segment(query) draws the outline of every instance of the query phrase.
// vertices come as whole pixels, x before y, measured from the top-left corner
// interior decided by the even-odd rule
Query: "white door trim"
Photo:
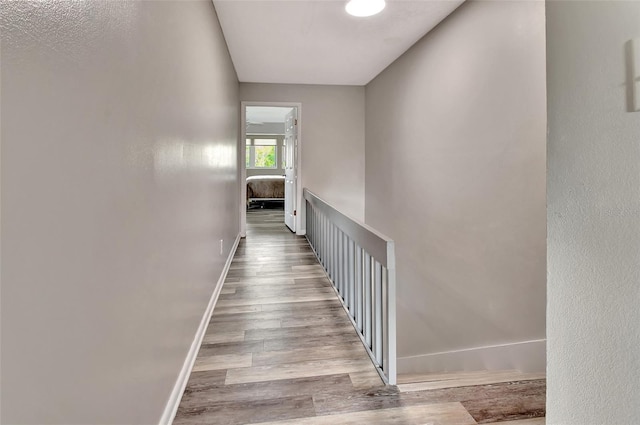
[[[296,235],[306,235],[304,215],[305,211],[302,207],[303,203],[303,198],[302,175],[303,171],[301,166],[302,150],[302,102],[271,102],[249,101],[241,101],[240,137],[238,141],[239,158],[240,196],[239,202],[240,218],[240,233],[242,237],[246,237],[246,151],[245,147],[246,133],[246,106],[253,106],[294,107],[296,107],[298,116],[297,135],[298,142],[296,156],[297,175],[296,178],[296,206],[297,210],[296,221]]]

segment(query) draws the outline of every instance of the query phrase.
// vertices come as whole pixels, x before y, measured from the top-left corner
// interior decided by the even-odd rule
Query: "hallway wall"
[[[239,229],[237,203],[239,189],[237,171],[238,82],[211,1],[120,2],[4,2],[0,5],[2,114],[1,143],[2,343],[1,422],[9,424],[151,424],[159,421]]]
[[[365,168],[364,145],[364,87],[350,86],[304,85],[240,83],[240,97],[242,101],[271,102],[302,102],[302,129],[302,184],[349,215],[360,220],[364,220],[364,174]]]
[[[548,364],[547,425],[574,424],[608,424],[631,425],[640,422],[640,263],[640,112],[630,112],[632,76],[627,44],[632,38],[640,38],[640,2],[556,2],[547,2],[548,135]]]
[[[545,38],[544,1],[480,2],[468,1],[366,86],[366,222],[396,240],[398,296],[398,351],[400,372],[489,369],[545,370],[545,126]]]

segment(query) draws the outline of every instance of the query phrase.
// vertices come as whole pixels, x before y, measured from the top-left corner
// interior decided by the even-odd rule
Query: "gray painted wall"
[[[548,337],[547,424],[608,424],[631,425],[640,422],[640,263],[640,112],[627,112],[632,77],[627,66],[626,43],[633,38],[640,38],[640,2],[547,2],[548,136],[548,302],[547,331]]]
[[[284,123],[274,122],[269,122],[265,123],[258,124],[246,123],[246,130],[247,134],[281,134],[281,135],[285,133],[285,128]]]
[[[396,240],[398,296],[398,348],[400,372],[516,368],[526,370],[545,370],[545,292],[545,26],[543,2],[467,2],[366,86],[366,222]]]
[[[302,138],[302,184],[352,217],[362,220],[364,215],[364,87],[348,86],[324,86],[240,83],[240,97],[242,101],[269,102],[302,102],[301,124]]]
[[[210,0],[183,2],[2,2],[0,9],[1,36],[2,180],[2,296],[1,313],[2,339],[1,422],[9,424],[145,424],[158,423],[239,228],[237,204],[239,190],[237,172],[238,82]],[[224,239],[224,252],[220,253],[220,239]]]

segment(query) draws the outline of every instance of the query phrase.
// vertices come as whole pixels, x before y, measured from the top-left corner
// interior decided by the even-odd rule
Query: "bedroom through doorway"
[[[242,129],[241,140],[246,145],[241,151],[241,203],[240,207],[242,236],[246,236],[247,214],[266,209],[274,213],[269,215],[271,222],[276,217],[281,217],[281,223],[294,233],[301,233],[299,209],[302,189],[298,183],[300,176],[300,157],[299,153],[300,143],[300,104],[287,103],[242,102]]]

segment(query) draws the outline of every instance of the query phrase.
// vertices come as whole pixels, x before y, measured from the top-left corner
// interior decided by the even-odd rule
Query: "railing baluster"
[[[327,250],[327,241],[328,235],[326,217],[325,218],[323,214],[323,236],[322,249],[323,261],[323,265],[326,271],[328,269]]]
[[[344,271],[345,269],[344,293],[345,291],[345,306],[348,308],[351,302],[351,297],[350,299],[351,291],[350,287],[351,281],[350,275],[351,267],[352,260],[350,252],[350,238],[345,234],[344,244],[345,250],[345,258],[346,258]]]
[[[381,363],[383,370],[387,367],[388,363],[388,321],[388,304],[387,281],[387,269],[383,266],[381,266],[381,299],[382,303],[381,310],[382,334],[382,344]]]
[[[395,269],[395,263],[392,268],[387,268],[387,292],[387,309],[385,321],[387,328],[387,338],[386,343],[387,355],[384,361],[384,368],[389,384],[396,385],[397,371],[397,367],[396,360],[397,356],[396,347],[396,292]]]
[[[382,363],[382,354],[383,334],[382,317],[383,319],[382,308],[383,303],[382,296],[382,267],[379,262],[375,261],[375,295],[374,314],[376,326],[374,341],[375,339],[374,354],[379,363]]]
[[[333,256],[332,258],[334,252],[333,247],[333,223],[328,220],[330,219],[327,219],[327,232],[328,236],[327,251],[327,256],[329,263],[329,269],[331,273],[332,278],[333,280],[333,267],[334,263],[333,260]]]
[[[341,287],[342,279],[341,275],[342,269],[341,244],[342,240],[342,234],[340,230],[337,231],[336,246],[337,258],[338,260],[336,274],[336,285],[338,292],[341,297]]]
[[[369,289],[371,293],[370,305],[371,313],[371,321],[372,325],[371,334],[371,343],[370,347],[374,357],[376,361],[378,360],[375,353],[377,330],[378,327],[375,304],[376,306],[376,297],[377,295],[375,281],[375,266],[376,262],[374,258],[371,258],[370,269],[370,277],[371,275],[370,287]]]
[[[312,227],[313,217],[311,214],[311,216],[307,216],[306,219],[307,232],[310,232],[311,239],[313,242],[313,231]]]
[[[319,214],[320,221],[319,232],[319,236],[318,243],[319,241],[320,262],[326,270],[326,267],[324,255],[324,240],[325,242],[324,235],[324,216],[321,214]]]
[[[324,231],[325,235],[325,240],[323,249],[324,253],[325,265],[325,269],[329,271],[330,271],[330,257],[329,259],[330,251],[330,223],[326,217],[325,218],[325,227]]]
[[[353,318],[355,314],[354,308],[355,288],[354,289],[355,281],[355,270],[354,247],[354,242],[350,239],[348,239],[348,254],[349,258],[348,267],[348,303],[349,312]]]
[[[319,242],[320,262],[325,270],[327,269],[326,264],[325,252],[324,248],[326,239],[325,237],[326,237],[324,230],[324,215],[321,213],[319,213],[320,221],[321,219],[321,224]]]
[[[389,359],[389,322],[388,324],[389,315],[388,282],[388,271],[383,265],[382,270],[382,283],[381,287],[382,301],[382,339],[382,359],[381,363],[383,370],[388,371]]]
[[[340,230],[336,226],[335,232],[334,245],[334,257],[336,261],[334,268],[335,274],[335,285],[339,290],[340,272],[340,267],[341,263],[339,255],[339,250]]]
[[[307,225],[307,229],[309,229],[311,233],[311,239],[315,244],[314,231],[313,227],[314,219],[314,214],[311,214],[311,216],[307,216],[307,221],[306,219]]]
[[[343,284],[343,270],[345,259],[344,261],[343,242],[343,238],[344,236],[341,230],[338,230],[337,248],[338,258],[338,269],[337,273],[338,279],[338,288],[341,298],[343,298],[343,292],[342,288]]]
[[[308,224],[311,222],[311,218],[313,213],[313,211],[311,211],[311,208],[306,208],[310,211],[308,211],[306,220],[307,224],[307,240],[308,238],[310,243],[311,241],[311,248],[313,248],[313,238],[309,239],[309,227],[312,227]],[[309,204],[309,201],[307,201],[307,204]]]
[[[314,240],[314,244],[316,243],[315,239],[316,231],[317,219],[315,215],[315,213],[312,217],[312,237]]]
[[[343,300],[344,298],[344,294],[342,290],[342,284],[344,281],[343,275],[344,267],[344,254],[342,250],[342,240],[344,237],[341,230],[338,230],[337,253],[338,251],[338,292]]]
[[[341,273],[342,277],[341,284],[341,291],[342,297],[345,302],[345,305],[347,305],[347,279],[348,257],[348,251],[346,243],[347,237],[343,231],[341,241],[341,247],[343,260]]]
[[[371,292],[372,285],[371,262],[371,258],[369,254],[365,252],[364,265],[364,317],[365,321],[364,332],[365,341],[369,348],[372,348],[372,290]]]
[[[329,251],[328,256],[329,254],[331,264],[330,265],[330,276],[335,287],[335,258],[334,260],[335,252],[334,242],[335,236],[335,226],[331,223],[330,230],[330,242]]]
[[[355,319],[358,330],[362,333],[363,327],[363,296],[364,292],[362,263],[363,257],[363,251],[361,247],[356,244],[355,251],[355,280],[354,284],[355,294]]]
[[[331,246],[331,231],[332,225],[328,220],[327,222],[327,228],[326,230],[327,234],[327,238],[326,255],[327,265],[326,269],[330,278],[331,280],[332,278],[332,261],[331,257],[332,253]]]

